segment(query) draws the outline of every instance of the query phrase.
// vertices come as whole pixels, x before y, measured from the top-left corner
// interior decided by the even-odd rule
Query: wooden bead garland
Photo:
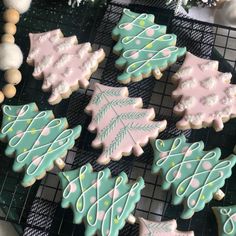
[[[16,89],[14,85],[16,85],[20,83],[22,79],[22,74],[18,69],[22,63],[22,59],[23,57],[22,53],[20,49],[16,49],[17,45],[13,45],[15,42],[14,34],[15,36],[17,29],[16,25],[20,19],[20,13],[26,12],[30,6],[31,0],[20,0],[20,2],[15,1],[11,0],[4,0],[3,2],[6,8],[7,8],[3,14],[3,20],[6,22],[3,27],[3,31],[4,33],[1,38],[2,48],[0,58],[3,58],[1,68],[3,69],[7,69],[4,74],[4,79],[7,83],[0,92],[0,103],[4,102],[4,98],[13,98],[16,94]],[[8,67],[7,63],[12,57],[12,55],[16,55],[18,59]],[[6,52],[10,52],[11,56],[10,55]]]
[[[13,35],[9,34],[4,34],[1,39],[1,42],[4,43],[10,43],[14,44],[15,43],[15,39]]]

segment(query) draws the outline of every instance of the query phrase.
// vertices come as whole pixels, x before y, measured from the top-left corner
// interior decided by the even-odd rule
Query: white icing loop
[[[69,129],[65,130],[51,142],[49,142],[43,145],[37,144],[41,139],[43,131],[46,129],[54,129],[61,126],[63,120],[59,119],[54,119],[49,122],[46,126],[41,129],[36,129],[32,130],[36,122],[46,118],[48,114],[46,111],[39,112],[36,116],[28,118],[24,117],[30,109],[28,105],[24,105],[19,111],[17,116],[10,114],[11,108],[10,106],[4,106],[3,110],[4,114],[11,118],[14,120],[5,125],[2,129],[2,134],[8,134],[14,127],[20,123],[24,123],[28,122],[27,128],[19,134],[17,134],[9,139],[9,145],[11,148],[15,148],[22,142],[24,142],[27,137],[27,134],[31,134],[33,132],[38,135],[37,138],[30,149],[22,153],[15,158],[18,163],[23,163],[29,158],[37,157],[36,159],[40,160],[36,167],[33,161],[28,167],[26,173],[29,175],[34,175],[42,165],[45,159],[53,153],[63,149],[69,143],[70,139],[73,134],[73,130]],[[41,150],[45,150],[42,155],[38,156],[37,153],[42,153]]]
[[[214,94],[210,94],[212,95],[209,95],[205,97],[202,98],[201,101],[203,105],[212,106],[213,106],[217,103],[218,103],[219,98],[218,95]]]
[[[217,158],[217,155],[215,151],[211,151],[207,153],[200,159],[193,159],[188,157],[187,153],[191,152],[192,153],[197,150],[201,149],[202,145],[201,142],[197,142],[190,145],[187,150],[183,152],[180,148],[183,141],[179,138],[176,138],[172,144],[170,151],[164,151],[167,152],[167,156],[158,160],[155,164],[160,167],[166,163],[170,158],[174,158],[177,161],[182,161],[176,164],[168,170],[165,176],[165,182],[172,183],[176,181],[180,173],[183,173],[182,169],[187,164],[192,164],[192,166],[196,166],[194,172],[191,176],[184,178],[180,181],[176,190],[176,195],[183,198],[185,195],[187,198],[187,204],[188,208],[193,209],[197,208],[201,199],[202,195],[207,188],[209,188],[208,184],[213,184],[222,178],[223,170],[228,168],[232,163],[229,161],[220,162],[214,166],[209,170],[201,170],[202,166],[205,161],[211,161]],[[198,177],[202,176],[206,176],[206,178],[196,190],[192,191],[190,194],[186,195],[187,192],[191,186],[191,182],[195,179],[199,179]],[[161,154],[164,149],[160,149],[158,145],[159,139],[156,142],[156,148]],[[192,200],[196,201],[192,204]],[[177,175],[173,175],[174,172]]]
[[[231,213],[232,210],[230,209],[226,209],[224,208],[220,210],[220,214],[221,214],[228,217],[228,218],[225,222],[223,228],[224,233],[230,235],[235,231],[235,224],[233,220],[236,216],[236,213],[232,214]],[[228,228],[230,229],[227,229]]]
[[[117,197],[116,198],[114,193],[118,188],[124,184],[126,184],[126,180],[122,176],[118,176],[115,181],[114,188],[113,188],[103,195],[101,195],[100,190],[102,187],[101,182],[102,184],[103,179],[106,179],[104,170],[97,173],[97,178],[95,182],[91,186],[87,187],[84,186],[83,179],[86,179],[85,174],[89,171],[87,166],[82,166],[79,172],[79,176],[72,180],[70,180],[63,172],[63,175],[67,180],[69,182],[67,186],[63,192],[63,198],[68,199],[71,193],[71,186],[79,181],[80,192],[78,192],[79,196],[76,202],[76,211],[81,214],[87,214],[87,223],[91,226],[96,226],[98,220],[98,216],[102,202],[107,196],[111,196],[113,193],[112,201],[106,211],[103,218],[102,222],[101,231],[101,235],[105,235],[112,236],[113,228],[113,221],[116,215],[116,220],[120,220],[125,212],[129,202],[131,195],[131,193],[137,189],[140,184],[139,182],[134,183],[129,191]],[[91,190],[96,191],[96,201],[91,205],[88,210],[85,205],[88,204],[88,200],[86,197]],[[126,198],[124,206],[121,212],[117,213],[114,209],[118,203],[124,199]],[[109,234],[106,234],[106,228],[105,224],[109,221]],[[89,216],[93,215],[94,209],[96,213],[95,219],[90,219]],[[87,209],[87,213],[84,211]],[[107,218],[110,217],[110,219]]]
[[[126,70],[127,73],[134,73],[142,68],[152,62],[154,62],[155,65],[155,61],[158,61],[169,58],[172,55],[170,54],[174,52],[178,51],[178,48],[174,46],[170,46],[168,47],[163,49],[155,53],[152,57],[147,60],[143,60],[137,61],[131,64]],[[170,52],[167,56],[163,56],[163,52],[167,50],[171,51]],[[135,66],[136,64],[136,68]]]
[[[214,77],[210,77],[206,79],[205,79],[200,82],[201,86],[207,89],[211,89],[215,86],[216,82],[216,81]]]

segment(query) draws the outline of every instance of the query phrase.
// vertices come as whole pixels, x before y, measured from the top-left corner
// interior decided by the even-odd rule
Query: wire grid
[[[47,24],[41,24],[46,19],[36,17],[39,22],[35,24],[35,16],[30,14],[25,16],[26,25],[23,21],[17,39],[21,38],[20,46],[25,45],[26,36],[22,37],[22,33],[33,31],[40,32],[60,27],[66,35],[76,34],[85,39],[94,43],[94,48],[102,47],[106,52],[107,57],[92,78],[89,88],[73,94],[70,99],[64,101],[53,109],[57,116],[66,115],[71,126],[79,124],[83,125],[83,131],[79,140],[73,150],[69,151],[66,161],[66,169],[76,168],[90,161],[96,171],[102,169],[95,161],[101,150],[95,150],[91,148],[91,142],[95,136],[89,133],[86,128],[91,118],[82,112],[91,97],[93,83],[101,80],[103,84],[114,86],[122,86],[115,81],[119,71],[115,69],[114,63],[117,58],[111,51],[114,44],[111,38],[111,31],[121,16],[124,6],[110,2],[102,19],[98,20],[102,13],[102,9],[93,20],[94,24],[90,25],[87,31],[83,28],[84,24],[77,25],[76,14],[80,15],[86,9],[80,8],[72,12],[62,5],[57,9],[59,3],[55,1],[46,4],[46,1],[35,1],[31,11],[37,15],[38,11],[42,17],[44,10],[48,12]],[[142,192],[142,197],[135,210],[134,214],[148,219],[163,220],[177,218],[179,229],[186,230],[194,230],[196,235],[216,235],[216,223],[210,208],[213,205],[227,205],[236,203],[235,192],[233,181],[236,177],[235,171],[230,180],[226,182],[225,188],[226,198],[220,203],[213,201],[207,205],[203,211],[196,213],[192,219],[188,220],[178,219],[183,206],[171,206],[170,201],[170,193],[161,191],[160,184],[160,178],[151,174],[152,153],[151,146],[144,147],[145,153],[139,158],[132,157],[124,158],[118,162],[113,162],[108,165],[113,175],[117,175],[120,171],[125,171],[129,176],[130,180],[134,180],[140,175],[144,177],[147,186]],[[177,34],[179,46],[187,46],[189,51],[204,58],[211,58],[219,60],[222,71],[229,71],[235,74],[235,45],[230,46],[230,42],[236,39],[235,30],[192,20],[181,17],[174,17],[173,12],[153,7],[147,7],[136,5],[130,5],[131,10],[139,12],[149,12],[155,14],[157,23],[168,25],[168,31]],[[26,204],[22,211],[28,217],[27,221],[20,219],[17,223],[27,225],[24,235],[83,235],[84,225],[75,225],[71,223],[73,218],[72,211],[60,207],[61,190],[56,175],[58,169],[47,175],[44,180],[40,182],[40,188],[32,204]],[[175,103],[169,97],[174,88],[170,82],[170,76],[181,66],[181,60],[165,72],[161,80],[157,81],[152,78],[128,85],[130,96],[143,97],[144,107],[151,106],[155,108],[158,120],[166,118],[168,122],[168,128],[159,137],[166,138],[175,136],[181,133],[174,128],[178,118],[173,115],[172,109]],[[216,134],[213,129],[206,129],[184,132],[190,141],[204,140],[207,149],[219,146],[223,152],[223,157],[232,152],[236,133],[236,126],[233,119],[225,125],[224,131]],[[17,98],[17,102],[24,103],[29,102],[34,98],[41,109],[50,108],[47,103],[45,94],[40,89],[41,83],[32,79],[32,70],[24,64],[23,71],[27,76]],[[119,235],[138,235],[138,225],[131,226],[127,224]],[[219,37],[227,38],[223,44]],[[21,188],[18,179],[16,184],[17,188]],[[4,220],[14,222],[8,216]],[[234,54],[227,54],[230,49]],[[84,16],[84,22],[89,19]],[[28,47],[23,51],[27,53]],[[5,158],[1,164],[6,162]],[[70,19],[73,13],[73,20]],[[11,205],[7,205],[10,210]]]

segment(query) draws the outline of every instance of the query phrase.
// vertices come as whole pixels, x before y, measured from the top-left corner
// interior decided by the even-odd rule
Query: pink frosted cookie
[[[177,228],[177,224],[176,220],[172,220],[161,222],[159,222],[149,221],[142,218],[139,218],[139,236],[182,236],[194,236],[194,232],[192,231],[182,232],[184,231],[178,231]]]
[[[128,91],[127,87],[118,88],[106,86],[99,84],[95,84],[95,89],[92,98],[85,111],[90,114],[92,114],[92,120],[88,128],[92,132],[97,132],[97,136],[91,145],[96,148],[103,147],[103,151],[98,160],[99,164],[107,164],[112,160],[119,161],[123,155],[125,156],[129,155],[133,152],[136,156],[140,156],[143,152],[142,147],[148,143],[149,139],[155,139],[161,131],[165,129],[167,123],[165,120],[160,122],[152,121],[155,116],[154,108],[146,109],[142,109],[142,98],[132,98],[128,97]]]
[[[230,84],[231,77],[232,77],[231,73],[223,73],[218,71],[218,61],[207,60],[199,58],[188,52],[182,66],[179,70],[173,77],[174,82],[178,83],[178,87],[172,93],[173,98],[178,101],[177,105],[174,108],[174,112],[184,117],[176,124],[177,128],[183,130],[192,128],[196,129],[213,126],[216,131],[222,130],[224,126],[223,123],[236,116],[236,85]]]
[[[96,71],[99,63],[105,58],[105,54],[102,48],[92,53],[91,43],[78,44],[77,36],[68,37],[64,37],[60,29],[55,30],[44,33],[33,34],[29,34],[31,46],[27,61],[31,65],[35,66],[33,76],[38,79],[44,78],[42,89],[45,91],[51,91],[52,93],[48,101],[52,105],[60,102],[61,100],[70,96],[72,92],[78,90],[79,87],[86,88],[89,84],[89,79],[92,73]]]

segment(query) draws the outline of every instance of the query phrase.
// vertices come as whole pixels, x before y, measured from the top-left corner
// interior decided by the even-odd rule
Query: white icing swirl
[[[215,86],[216,82],[215,78],[214,77],[210,77],[206,79],[205,79],[200,82],[201,86],[206,89],[211,89]]]
[[[219,62],[217,61],[209,61],[200,65],[201,70],[205,72],[205,71],[210,70],[218,70],[218,68]]]
[[[188,109],[192,107],[193,107],[193,106],[195,102],[195,98],[193,97],[184,97],[186,98],[182,98],[180,102],[176,105],[176,108],[180,111],[185,111],[183,110]]]
[[[114,187],[105,194],[101,194],[101,189],[102,187],[100,183],[106,179],[105,171],[99,171],[97,174],[97,178],[95,182],[89,187],[85,188],[85,184],[81,177],[86,175],[84,174],[90,174],[87,165],[80,167],[79,176],[71,180],[62,172],[63,176],[67,179],[68,183],[67,187],[63,190],[63,198],[68,199],[72,192],[70,187],[78,181],[79,181],[79,185],[80,189],[79,196],[76,202],[76,211],[81,214],[87,214],[87,223],[91,226],[96,226],[98,219],[98,215],[100,208],[101,203],[106,197],[111,195],[122,186],[126,182],[125,178],[121,175],[116,178],[115,181]],[[116,198],[113,194],[112,201],[109,206],[106,210],[102,222],[101,231],[101,235],[112,236],[113,228],[113,222],[115,215],[117,220],[120,220],[123,216],[127,209],[132,193],[139,187],[140,183],[136,181],[132,186],[129,191],[117,197]],[[87,209],[88,200],[86,195],[92,191],[96,191],[96,195],[93,197],[97,198],[93,204],[89,203],[90,207]],[[125,199],[124,206],[121,212],[117,213],[114,209],[118,203]],[[105,224],[109,221],[109,234],[106,234],[105,228],[106,230]],[[95,219],[90,219],[89,217],[95,210]],[[81,205],[77,204],[81,202]]]
[[[52,65],[53,61],[53,55],[46,55],[48,56],[44,56],[40,63],[36,66],[34,70],[34,74],[38,74],[42,73],[45,69]]]
[[[224,223],[223,229],[224,233],[228,235],[232,235],[235,231],[235,222],[234,220],[236,216],[236,213],[231,214],[232,210],[231,208],[228,209],[224,208],[220,210],[220,214],[224,216],[227,216],[227,219]]]
[[[202,104],[208,106],[214,106],[219,100],[219,96],[215,94],[210,94],[212,95],[209,95],[205,97],[202,98],[201,101]]]
[[[195,79],[193,78],[183,81],[180,82],[179,87],[182,89],[188,89],[196,87],[197,83]]]

